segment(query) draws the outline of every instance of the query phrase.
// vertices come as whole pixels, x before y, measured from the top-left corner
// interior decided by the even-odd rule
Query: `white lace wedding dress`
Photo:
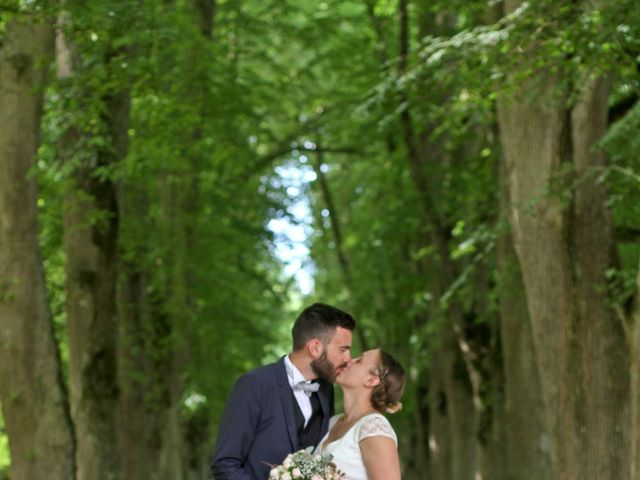
[[[361,418],[340,438],[325,445],[329,433],[327,433],[316,448],[315,453],[329,453],[333,455],[333,461],[336,465],[338,469],[346,475],[347,480],[368,480],[359,445],[360,441],[368,437],[381,435],[392,438],[397,446],[397,437],[390,423],[382,414],[376,413],[372,413]],[[343,414],[333,416],[330,420],[329,432]]]

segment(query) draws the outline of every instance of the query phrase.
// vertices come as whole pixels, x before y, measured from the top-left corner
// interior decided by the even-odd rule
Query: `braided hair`
[[[380,383],[372,389],[371,398],[372,405],[378,412],[394,413],[401,409],[401,405],[400,400],[404,391],[406,376],[403,367],[387,352],[380,350],[380,356],[377,371],[371,372],[379,377]]]

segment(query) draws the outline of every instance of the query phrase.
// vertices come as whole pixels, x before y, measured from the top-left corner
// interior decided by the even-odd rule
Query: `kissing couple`
[[[293,351],[276,362],[246,373],[237,380],[227,400],[219,428],[216,447],[211,467],[215,480],[267,480],[271,466],[280,464],[293,452],[310,447],[315,448],[315,454],[330,453],[334,464],[349,480],[399,480],[401,476],[396,434],[383,413],[393,413],[398,410],[405,383],[405,370],[391,355],[380,349],[367,350],[356,358],[351,357],[352,332],[356,324],[351,315],[333,306],[317,303],[303,310],[294,323],[292,330]],[[333,382],[343,391],[344,414],[334,415],[334,401]]]

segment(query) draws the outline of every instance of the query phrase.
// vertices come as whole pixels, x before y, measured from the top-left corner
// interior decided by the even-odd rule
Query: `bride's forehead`
[[[361,356],[363,359],[372,360],[370,359],[375,359],[377,356],[377,350],[373,349],[372,350],[368,350],[362,353]]]

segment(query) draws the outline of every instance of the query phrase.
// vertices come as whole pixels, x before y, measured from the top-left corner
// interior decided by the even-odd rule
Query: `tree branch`
[[[243,176],[243,181],[261,172],[270,166],[279,158],[291,153],[294,150],[303,152],[323,154],[327,153],[356,155],[364,153],[362,149],[349,146],[325,147],[307,147],[303,145],[298,145],[291,136],[286,140],[281,142],[282,146],[265,155],[260,157],[252,169]]]
[[[640,229],[629,227],[617,227],[614,231],[614,238],[616,242],[627,243],[635,243],[640,241]]]
[[[638,102],[639,98],[637,93],[634,93],[629,96],[624,98],[615,104],[610,107],[608,113],[608,125],[612,124],[624,117],[636,104]]]

